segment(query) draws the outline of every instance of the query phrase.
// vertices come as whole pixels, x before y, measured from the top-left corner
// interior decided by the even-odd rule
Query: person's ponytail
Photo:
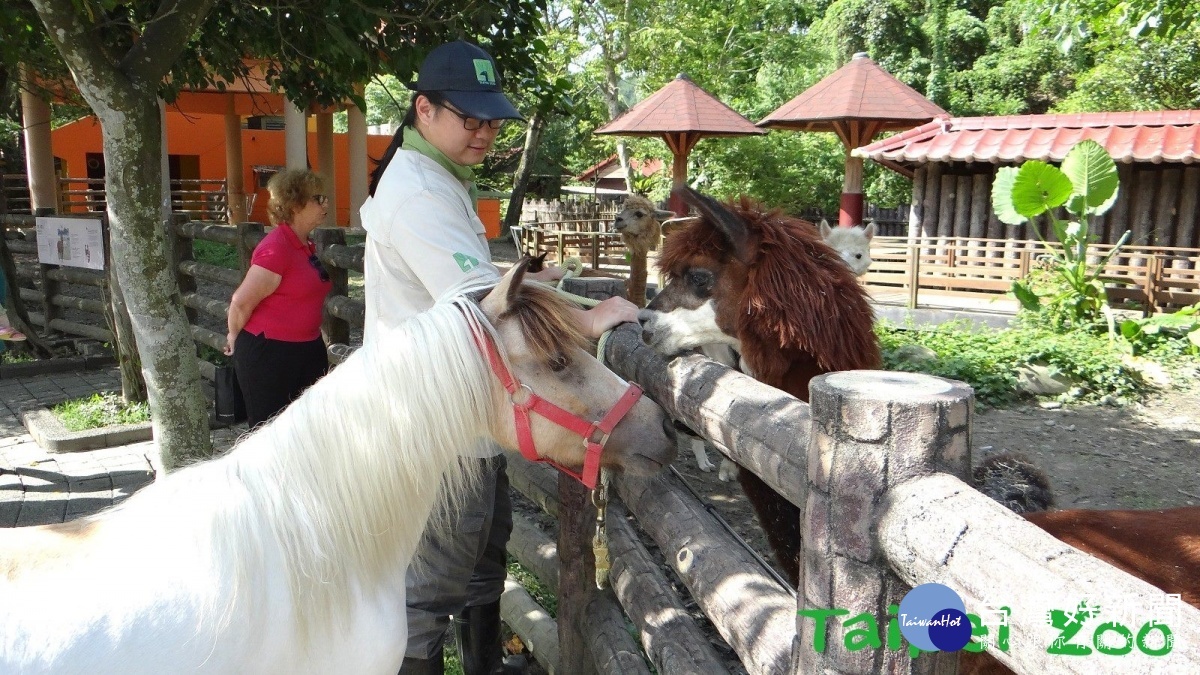
[[[442,104],[445,99],[438,92],[413,92],[409,106],[387,149],[381,159],[371,159],[377,164],[371,175],[368,191],[370,196],[374,196],[378,185],[396,152],[403,143],[404,128],[408,127],[416,128],[416,104],[418,96],[424,96],[435,106]]]

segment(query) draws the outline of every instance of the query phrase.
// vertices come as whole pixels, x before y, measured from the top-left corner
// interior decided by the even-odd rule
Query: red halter
[[[538,396],[528,385],[519,383],[507,367],[491,337],[477,332],[474,337],[482,352],[486,354],[493,371],[508,392],[512,404],[520,452],[527,460],[547,463],[579,481],[589,489],[595,489],[600,471],[600,455],[612,431],[643,394],[643,390],[636,384],[631,383],[615,405],[597,422],[591,422],[575,415]],[[552,460],[539,456],[535,448],[530,423],[530,410],[552,422],[575,433],[583,438],[587,448],[582,472],[578,473]],[[520,390],[525,392],[524,401],[518,401],[517,397]]]

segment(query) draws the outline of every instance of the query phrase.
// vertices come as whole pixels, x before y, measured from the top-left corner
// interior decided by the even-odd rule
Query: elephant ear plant
[[[1110,336],[1116,333],[1103,282],[1120,282],[1100,276],[1104,267],[1129,239],[1131,233],[1127,230],[1113,248],[1094,265],[1088,264],[1088,248],[1096,239],[1089,231],[1089,220],[1108,211],[1117,199],[1119,182],[1116,165],[1105,149],[1095,141],[1085,140],[1075,145],[1068,153],[1059,168],[1037,160],[1023,163],[1019,168],[1005,167],[998,170],[992,193],[993,208],[999,220],[1015,226],[1031,220],[1031,229],[1046,247],[1050,272],[1059,282],[1053,291],[1041,294],[1035,291],[1027,279],[1014,281],[1012,291],[1025,310],[1039,313],[1045,312],[1069,325],[1093,325],[1103,318],[1107,320]],[[1036,225],[1036,219],[1043,214],[1047,216],[1058,244],[1047,241]],[[1062,206],[1071,217],[1065,221],[1057,218],[1055,210]]]

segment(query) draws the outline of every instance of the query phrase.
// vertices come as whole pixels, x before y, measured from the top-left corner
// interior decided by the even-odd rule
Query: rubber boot
[[[406,656],[403,661],[400,669],[398,675],[443,675],[444,671],[443,654],[442,648],[439,648],[435,654],[426,659],[415,658]]]
[[[460,616],[455,616],[453,622],[458,652],[465,675],[521,675],[527,672],[527,664],[523,656],[515,656],[505,657],[501,645],[500,604],[498,600],[490,604],[465,608]]]

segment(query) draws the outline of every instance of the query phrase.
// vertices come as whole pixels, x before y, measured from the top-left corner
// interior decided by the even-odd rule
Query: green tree
[[[148,390],[156,435],[168,468],[211,453],[205,401],[201,393],[193,343],[167,256],[164,223],[167,202],[161,165],[162,137],[159,98],[171,100],[180,87],[236,78],[248,70],[244,57],[269,57],[268,81],[301,105],[359,99],[354,87],[382,69],[406,76],[414,70],[422,54],[415,47],[462,36],[488,35],[491,49],[508,72],[533,72],[537,48],[532,42],[540,26],[536,3],[520,1],[498,5],[479,3],[452,6],[435,0],[405,4],[367,0],[353,4],[305,3],[253,5],[234,0],[173,0],[120,2],[116,0],[30,0],[81,93],[101,122],[106,164],[106,187],[115,277],[128,308]]]

